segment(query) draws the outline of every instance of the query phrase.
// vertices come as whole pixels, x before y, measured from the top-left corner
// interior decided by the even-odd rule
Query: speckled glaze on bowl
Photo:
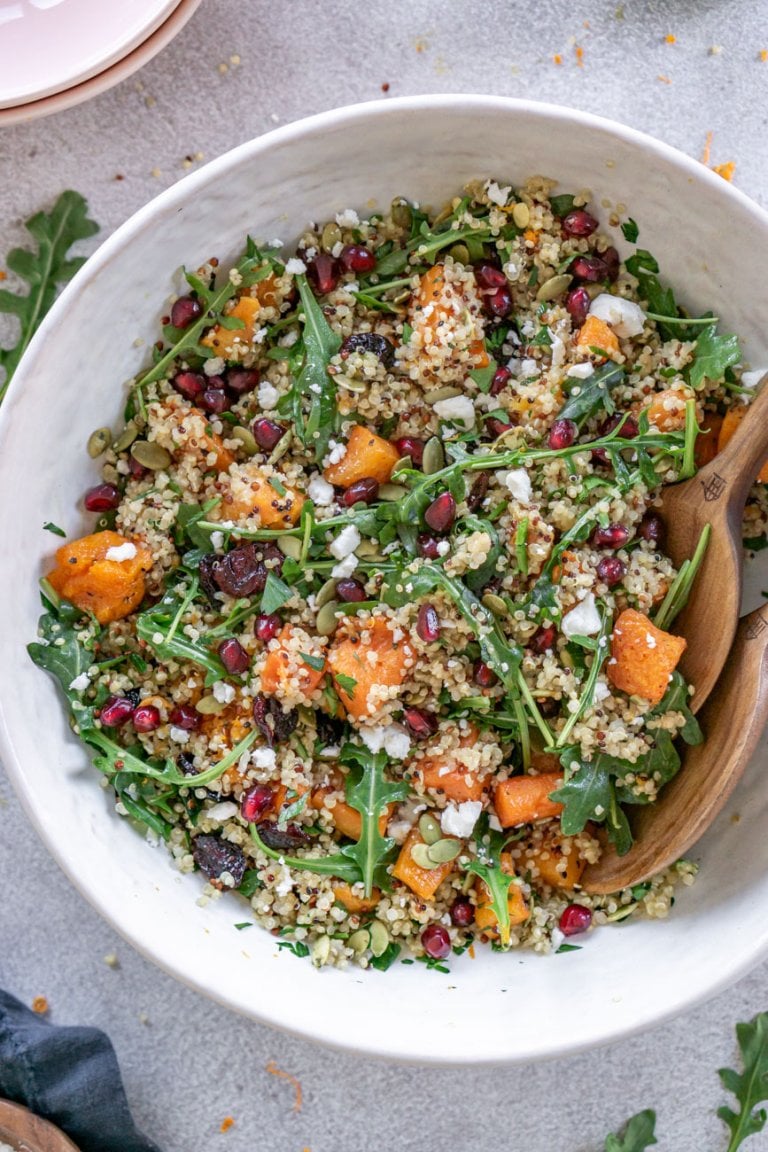
[[[78,498],[96,474],[84,448],[92,428],[120,418],[123,382],[145,362],[165,296],[178,287],[177,269],[215,254],[225,263],[241,246],[245,234],[292,241],[309,219],[322,219],[348,206],[367,211],[403,194],[437,205],[470,178],[487,175],[512,183],[537,172],[559,178],[562,190],[592,188],[597,199],[624,204],[640,226],[640,243],[657,254],[683,301],[697,308],[716,307],[726,329],[739,332],[753,366],[765,365],[763,281],[768,252],[768,217],[747,198],[696,162],[633,130],[567,109],[490,97],[436,96],[354,106],[289,125],[224,155],[158,197],[111,236],[62,295],[26,354],[0,414],[0,571],[6,595],[0,600],[0,625],[5,657],[0,675],[0,740],[5,765],[40,835],[81,892],[134,946],[178,978],[241,1013],[311,1038],[378,1056],[433,1063],[528,1061],[563,1054],[628,1035],[717,992],[768,953],[768,779],[756,762],[696,854],[702,865],[697,885],[682,892],[669,921],[637,922],[591,934],[578,952],[544,957],[477,949],[477,957],[454,960],[450,976],[398,964],[387,973],[315,969],[276,948],[274,939],[258,929],[241,936],[234,928],[245,907],[232,897],[200,909],[195,901],[203,882],[175,874],[163,849],[152,849],[113,811],[83,748],[71,734],[54,684],[28,661],[24,646],[34,635],[39,609],[37,583],[58,543],[41,526],[51,519],[76,536],[86,528]]]

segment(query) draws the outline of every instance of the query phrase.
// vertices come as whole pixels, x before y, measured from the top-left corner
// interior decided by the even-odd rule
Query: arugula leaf
[[[603,411],[611,414],[614,409],[610,394],[612,390],[624,382],[625,378],[624,369],[613,364],[607,364],[596,370],[589,378],[578,380],[573,386],[569,396],[558,413],[557,419],[569,419],[576,423],[579,428],[592,417]]]
[[[273,571],[269,570],[261,600],[260,611],[264,614],[272,614],[284,605],[292,596],[292,589],[281,580]]]
[[[658,1143],[655,1136],[655,1129],[656,1113],[651,1110],[645,1110],[633,1116],[626,1125],[621,1136],[609,1134],[606,1139],[604,1147],[605,1152],[642,1152],[652,1145]]]
[[[631,243],[636,243],[639,235],[639,229],[635,220],[630,217],[621,226],[621,230],[625,239],[626,240]]]
[[[309,414],[306,421],[300,421],[295,428],[304,446],[312,446],[316,460],[322,460],[327,452],[331,435],[336,429],[338,422],[338,414],[336,406],[336,385],[327,370],[331,359],[341,347],[341,339],[330,327],[303,273],[295,277],[300,296],[304,319],[303,341],[304,351],[304,362],[294,386],[300,396],[306,396],[309,400]]]
[[[7,267],[30,286],[26,295],[0,288],[0,312],[16,316],[19,322],[19,332],[14,345],[0,349],[0,366],[5,373],[0,392],[1,401],[22,356],[43,318],[52,306],[59,287],[69,281],[85,262],[85,257],[69,257],[69,251],[76,242],[90,237],[99,231],[99,225],[88,217],[88,203],[79,193],[69,190],[61,194],[49,213],[39,212],[25,222],[25,227],[37,244],[37,250],[16,248],[10,251],[6,259]]]
[[[386,863],[397,843],[391,838],[382,836],[379,829],[379,819],[389,803],[405,800],[410,790],[407,782],[392,783],[385,780],[384,773],[388,758],[385,752],[373,753],[365,747],[347,744],[341,748],[340,762],[351,766],[346,783],[346,801],[360,813],[362,820],[360,840],[343,848],[344,853],[357,862],[367,899],[375,886],[387,889],[389,885]]]
[[[357,680],[350,676],[342,673],[334,673],[334,680],[341,690],[351,697],[354,693],[357,686]]]
[[[713,324],[703,330],[696,341],[693,364],[691,365],[689,377],[691,386],[695,389],[701,387],[706,380],[717,382],[723,379],[727,368],[735,366],[741,361],[742,355],[737,336],[729,334],[718,335]]]
[[[488,394],[494,377],[498,367],[497,363],[492,357],[486,367],[474,369],[469,372],[469,376],[474,382],[482,393]]]
[[[717,1114],[729,1128],[731,1136],[727,1152],[735,1152],[748,1137],[762,1131],[766,1125],[767,1114],[764,1108],[758,1109],[758,1105],[768,1101],[768,1013],[764,1012],[755,1016],[751,1022],[737,1024],[736,1033],[743,1064],[743,1073],[738,1073],[731,1069],[719,1069],[719,1075],[725,1088],[735,1096],[740,1105],[738,1113],[726,1105],[718,1109]]]
[[[379,277],[388,277],[405,271],[413,255],[418,256],[418,263],[431,263],[434,256],[443,248],[450,247],[459,242],[471,239],[481,241],[490,239],[490,230],[486,228],[447,229],[440,232],[430,232],[424,222],[421,231],[409,241],[403,248],[395,249],[378,261],[376,267],[376,272]]]
[[[60,527],[53,522],[48,521],[43,524],[43,530],[49,531],[49,532],[62,538],[66,538],[66,532]]]
[[[325,667],[325,657],[317,656],[301,652],[300,654],[302,661],[315,671],[322,671]]]
[[[573,210],[575,196],[571,194],[562,194],[550,198],[550,206],[553,214],[559,218],[563,218]]]
[[[94,661],[93,647],[99,632],[92,623],[85,623],[80,619],[76,625],[53,612],[48,612],[41,617],[38,627],[39,641],[27,645],[28,654],[37,666],[47,671],[57,679],[68,700],[79,700],[80,692],[70,688],[71,684],[90,668]]]
[[[184,614],[197,592],[197,580],[193,579],[187,591],[183,591],[183,584],[169,587],[160,601],[136,616],[136,632],[139,640],[144,641],[162,661],[190,661],[204,668],[217,679],[227,677],[226,669],[217,656],[201,643],[193,640],[180,632],[180,624]]]
[[[681,673],[676,670],[672,675],[670,685],[661,702],[652,709],[650,716],[660,716],[670,711],[680,711],[685,718],[685,724],[678,734],[689,745],[697,745],[703,742],[703,734],[698,721],[690,709],[690,697],[687,684]]]
[[[237,890],[243,897],[250,898],[258,890],[263,886],[256,869],[248,869],[244,874],[243,878]]]
[[[390,942],[384,951],[380,956],[372,956],[369,962],[369,966],[379,971],[387,971],[397,959],[401,952],[401,946],[394,942]]]
[[[644,249],[637,249],[635,253],[626,260],[625,265],[628,272],[639,279],[644,273],[656,274],[660,271],[658,263],[651,253]]]

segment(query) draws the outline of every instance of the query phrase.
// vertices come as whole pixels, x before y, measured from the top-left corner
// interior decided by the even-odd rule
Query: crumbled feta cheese
[[[233,801],[224,801],[214,805],[204,813],[206,819],[218,823],[223,823],[237,815],[238,807]]]
[[[525,358],[519,362],[519,378],[529,378],[539,375],[539,367],[537,361],[531,358]]]
[[[344,248],[344,243],[339,239],[334,245],[331,250],[331,254],[334,259],[338,259],[342,252]]]
[[[739,383],[744,387],[750,389],[755,388],[766,374],[768,370],[766,368],[743,372]]]
[[[357,529],[354,525],[348,525],[343,528],[339,534],[332,542],[329,549],[332,555],[338,560],[342,560],[355,551],[361,542],[361,536]]]
[[[522,503],[529,504],[532,498],[532,486],[530,478],[527,471],[523,468],[518,468],[507,473],[505,480],[506,486],[513,497]]]
[[[503,831],[502,826],[498,818],[494,813],[490,813],[488,821],[488,826],[490,830],[494,831],[499,832]]]
[[[276,766],[276,754],[274,749],[266,747],[259,747],[254,750],[251,755],[251,759],[256,768],[271,769]]]
[[[188,743],[190,736],[189,731],[176,726],[171,726],[169,730],[169,737],[174,742],[182,745]]]
[[[307,491],[310,498],[317,506],[324,507],[330,506],[334,501],[335,495],[333,486],[329,483],[321,476],[319,475],[313,477],[309,483]]]
[[[252,340],[252,344],[262,344],[264,341],[268,333],[268,328],[265,326],[257,330],[254,334]]]
[[[509,195],[511,191],[511,185],[501,188],[496,181],[489,181],[486,188],[486,194],[489,200],[500,207],[506,206]]]
[[[279,398],[279,394],[276,388],[270,383],[266,381],[262,381],[259,385],[257,397],[259,405],[262,410],[272,410],[276,407]]]
[[[235,691],[234,687],[222,681],[216,681],[212,687],[212,693],[217,701],[224,704],[228,704],[235,698]]]
[[[397,820],[390,823],[387,827],[387,836],[395,840],[396,843],[401,844],[404,842],[412,828],[412,824],[408,821],[404,820]]]
[[[343,212],[335,214],[336,223],[341,227],[356,228],[360,222],[357,212],[353,209],[347,208]]]
[[[132,542],[127,542],[119,546],[110,547],[105,554],[105,559],[110,561],[121,562],[128,560],[134,559],[137,553],[136,547]]]
[[[593,702],[598,703],[606,699],[611,695],[611,691],[606,682],[602,680],[598,680],[595,685]]]
[[[593,300],[589,310],[589,314],[609,324],[617,336],[621,338],[629,338],[640,334],[643,330],[646,318],[643,310],[637,303],[606,293],[602,293]]]
[[[222,357],[212,357],[204,362],[203,369],[204,374],[208,377],[216,376],[222,373],[225,367],[225,363]]]
[[[650,632],[646,632],[646,644],[649,649],[655,649],[657,646],[657,642],[654,636]]]
[[[562,632],[569,639],[575,636],[588,636],[600,632],[601,620],[597,610],[594,594],[588,593],[585,598],[563,617],[562,624]]]
[[[441,817],[441,828],[446,835],[458,837],[464,839],[470,836],[474,828],[482,808],[482,801],[466,801],[459,804],[449,803],[443,811]]]
[[[584,363],[575,364],[568,368],[566,375],[573,378],[580,379],[586,379],[594,374],[594,365],[590,362],[582,362]]]
[[[279,238],[274,238],[269,242],[268,247],[273,248],[281,248],[283,245],[283,241]]]
[[[557,333],[552,333],[551,356],[551,361],[552,367],[561,367],[565,360],[566,350],[566,346],[563,340]]]
[[[275,891],[276,895],[281,897],[286,895],[293,889],[293,879],[289,869],[283,864],[280,876],[275,887]]]
[[[306,266],[302,260],[294,257],[292,257],[285,263],[285,269],[288,274],[294,275],[298,275],[306,273]]]
[[[70,682],[69,686],[69,690],[72,691],[82,692],[89,687],[90,681],[87,672],[83,672]]]
[[[217,550],[222,548],[224,543],[224,533],[217,530],[212,532],[211,531],[210,540],[212,547]]]
[[[451,546],[449,541],[445,540],[440,540],[437,545],[437,551],[440,556],[445,556],[449,554]]]
[[[411,742],[407,732],[401,727],[397,725],[381,725],[376,727],[361,728],[359,732],[360,738],[368,749],[375,754],[383,749],[389,755],[396,759],[403,759],[409,754]]]
[[[359,561],[355,553],[351,553],[333,567],[330,575],[335,579],[342,579],[351,576],[357,568]]]
[[[461,425],[467,430],[473,428],[475,424],[475,409],[471,398],[467,396],[457,396],[435,402],[432,409],[440,419]]]
[[[340,444],[332,439],[329,442],[329,451],[323,462],[323,466],[326,467],[339,463],[345,456],[348,447],[344,444]]]

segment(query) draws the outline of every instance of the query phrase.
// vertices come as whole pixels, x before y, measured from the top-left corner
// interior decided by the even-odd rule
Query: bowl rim
[[[309,116],[271,130],[222,154],[151,199],[108,236],[57,299],[23,356],[0,411],[0,459],[3,439],[9,434],[17,398],[25,387],[37,352],[65,322],[70,300],[137,236],[175,213],[193,194],[234,169],[268,151],[361,119],[374,121],[407,111],[420,114],[434,110],[476,111],[529,117],[544,122],[555,119],[593,130],[654,155],[734,201],[768,233],[768,213],[744,193],[683,152],[647,134],[604,117],[565,106],[525,99],[471,94],[429,94],[356,103]],[[737,960],[725,958],[716,978],[699,987],[692,983],[687,994],[631,1023],[603,1017],[590,1036],[576,1041],[544,1041],[523,1053],[492,1057],[476,1051],[460,1059],[436,1052],[414,1054],[395,1040],[376,1039],[365,1047],[333,1038],[329,1024],[289,1022],[283,1012],[267,998],[257,1009],[245,1007],[224,992],[209,988],[200,978],[181,972],[154,947],[152,939],[140,939],[122,923],[119,910],[102,904],[85,875],[72,869],[63,848],[49,840],[15,751],[2,697],[0,693],[0,759],[31,824],[74,887],[105,920],[144,957],[187,986],[239,1014],[282,1031],[346,1052],[356,1051],[369,1057],[409,1064],[449,1067],[521,1064],[568,1056],[642,1033],[710,999],[748,973],[768,955],[768,935],[740,949]]]

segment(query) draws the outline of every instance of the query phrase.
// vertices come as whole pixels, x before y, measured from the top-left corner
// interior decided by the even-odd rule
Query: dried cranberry
[[[92,512],[102,512],[112,510],[118,507],[121,497],[119,490],[113,485],[105,483],[89,489],[84,496],[84,505],[86,510]]]
[[[202,719],[199,713],[193,707],[183,704],[174,708],[169,715],[169,722],[171,726],[187,731],[192,731],[198,728]]]
[[[591,304],[591,299],[587,290],[580,286],[570,290],[566,298],[565,306],[573,321],[576,326],[580,327],[585,323]]]
[[[248,669],[250,662],[248,654],[236,638],[229,638],[222,641],[218,647],[218,655],[227,672],[231,675],[238,675],[243,673]]]
[[[364,353],[373,352],[385,367],[391,367],[394,362],[396,350],[394,344],[385,337],[375,333],[367,332],[351,334],[343,342],[340,349],[341,359],[347,359],[352,352],[359,352]]]
[[[620,259],[619,254],[616,248],[611,246],[602,253],[602,258],[607,268],[609,281],[613,282],[617,279],[620,268]]]
[[[178,329],[185,329],[192,323],[202,315],[202,308],[198,300],[194,296],[187,295],[178,298],[174,303],[171,310],[170,321],[171,325]]]
[[[147,471],[134,457],[129,456],[128,461],[130,476],[135,479],[141,479]]]
[[[410,457],[415,467],[420,467],[422,463],[425,444],[423,440],[413,437],[408,436],[397,439],[394,443],[401,457],[406,456]]]
[[[487,688],[493,686],[497,681],[497,676],[487,663],[481,660],[477,660],[474,665],[473,672],[473,676],[476,683],[481,687]]]
[[[490,479],[489,473],[485,472],[479,472],[474,480],[467,498],[467,507],[470,512],[475,512],[480,508],[487,493]]]
[[[441,554],[439,548],[440,541],[437,538],[426,533],[420,533],[417,538],[417,549],[422,557],[430,559],[438,559]]]
[[[663,548],[666,536],[666,528],[663,521],[660,516],[653,512],[647,512],[643,517],[638,529],[638,534],[642,539],[654,544],[660,548]]]
[[[285,428],[276,422],[264,417],[260,417],[254,421],[251,431],[257,444],[262,451],[269,452],[274,449],[285,433]]]
[[[497,368],[492,379],[490,387],[490,395],[497,396],[507,386],[512,376],[511,370],[507,367],[502,365]]]
[[[583,209],[574,209],[565,216],[562,222],[563,231],[567,237],[582,238],[590,236],[598,226],[598,221],[589,213]]]
[[[230,409],[230,399],[225,390],[218,388],[207,388],[200,397],[198,403],[203,410],[211,414],[218,415]]]
[[[621,524],[611,524],[604,527],[600,526],[596,527],[591,538],[591,545],[595,548],[604,548],[619,549],[629,540],[629,530]]]
[[[270,746],[283,742],[289,738],[298,724],[298,714],[295,709],[288,712],[284,712],[279,702],[273,697],[267,697],[261,694],[255,698],[253,706],[253,714],[254,722],[267,740]]]
[[[539,628],[534,634],[529,642],[528,646],[539,654],[543,654],[550,650],[554,647],[557,636],[557,632],[554,624],[549,624]]]
[[[112,728],[121,726],[132,717],[137,703],[128,696],[122,696],[110,695],[100,710],[100,719],[103,726]]]
[[[258,387],[260,380],[260,372],[256,369],[232,369],[227,373],[226,380],[226,387],[232,392],[239,396],[252,391]]]
[[[553,450],[561,450],[570,447],[574,442],[578,434],[578,427],[575,422],[569,419],[557,419],[553,423],[550,429],[548,441],[549,448]]]
[[[227,594],[236,598],[246,597],[263,592],[268,574],[267,560],[278,561],[270,567],[278,574],[284,560],[283,554],[275,545],[248,542],[239,545],[224,556],[212,568],[212,576],[219,589]]]
[[[416,630],[419,637],[426,643],[434,642],[439,638],[441,629],[439,617],[436,608],[431,604],[427,603],[421,605],[418,611]]]
[[[609,271],[607,264],[600,256],[578,256],[571,265],[569,271],[580,280],[591,283],[597,283],[608,279]]]
[[[367,504],[374,502],[378,498],[379,490],[379,485],[378,481],[371,477],[363,477],[349,486],[344,493],[342,500],[345,506],[350,507],[357,503],[361,502]]]
[[[263,784],[258,784],[245,791],[242,797],[240,808],[243,819],[249,823],[256,823],[275,806],[275,793],[270,786]]]
[[[451,906],[450,910],[450,914],[453,924],[459,927],[468,927],[474,922],[475,916],[475,911],[474,907],[469,899],[465,897],[458,897]]]
[[[427,955],[431,958],[437,960],[446,958],[451,953],[451,945],[450,936],[446,928],[440,924],[430,924],[423,931],[421,935],[421,942]]]
[[[310,838],[297,824],[289,824],[283,828],[279,827],[277,823],[269,821],[257,824],[258,835],[267,847],[277,851],[291,851],[305,846],[310,843]]]
[[[424,513],[424,519],[427,525],[434,531],[442,534],[448,532],[454,523],[456,512],[456,500],[450,492],[444,492],[432,501]]]
[[[345,271],[365,274],[373,271],[376,266],[376,258],[374,254],[362,245],[350,244],[343,247],[339,257],[340,262]]]
[[[337,287],[339,280],[339,267],[337,261],[329,254],[320,252],[312,260],[307,263],[307,277],[310,284],[317,295],[323,296],[331,292]]]
[[[590,909],[578,904],[570,904],[562,912],[559,923],[560,931],[566,936],[576,935],[585,932],[590,926],[592,919],[592,913]]]
[[[597,577],[609,587],[611,587],[621,582],[626,574],[627,569],[626,565],[620,558],[613,556],[602,557],[596,568]]]
[[[484,303],[487,310],[493,315],[497,317],[504,317],[508,315],[512,308],[512,297],[507,287],[501,287],[484,298]]]
[[[134,729],[139,732],[149,733],[157,729],[161,723],[161,717],[158,707],[148,704],[137,707],[131,718]]]
[[[417,707],[408,707],[404,709],[403,720],[412,735],[417,739],[428,739],[436,733],[438,728],[438,720],[434,714]]]
[[[476,282],[481,288],[492,289],[507,288],[507,279],[503,272],[489,263],[479,263],[474,269]]]
[[[192,844],[192,856],[198,868],[205,873],[212,882],[218,881],[225,872],[230,875],[236,888],[242,882],[247,866],[246,856],[238,846],[215,835],[202,834],[195,837]]]
[[[254,626],[254,633],[257,639],[264,643],[266,643],[277,636],[281,630],[282,626],[282,620],[278,613],[262,614],[257,615]]]
[[[198,568],[200,585],[203,590],[212,604],[217,603],[216,597],[219,590],[214,577],[220,563],[220,558],[214,553],[207,553],[201,557]]]
[[[342,602],[349,603],[355,603],[365,601],[366,597],[366,592],[364,586],[359,580],[352,578],[343,578],[338,580],[335,591],[337,596]]]
[[[196,402],[206,389],[207,383],[205,376],[201,374],[189,371],[179,372],[173,379],[172,383],[175,390],[188,400],[192,402]]]

